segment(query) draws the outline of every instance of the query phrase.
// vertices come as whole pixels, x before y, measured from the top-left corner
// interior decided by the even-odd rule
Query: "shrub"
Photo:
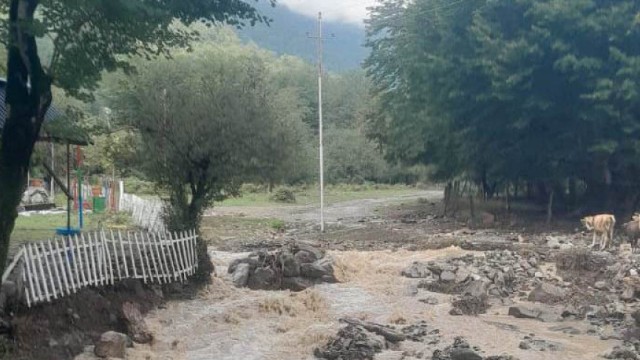
[[[151,182],[147,181],[134,177],[124,178],[124,188],[126,193],[134,194],[139,195],[156,195],[156,190],[155,185]]]
[[[280,203],[295,203],[296,199],[295,194],[291,189],[283,187],[279,187],[281,188],[276,189],[270,198],[272,201]]]
[[[286,229],[286,225],[284,221],[279,219],[274,219],[269,222],[269,226],[274,230],[281,232],[285,230]]]

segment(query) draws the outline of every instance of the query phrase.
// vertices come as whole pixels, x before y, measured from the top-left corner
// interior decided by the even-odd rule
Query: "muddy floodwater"
[[[424,319],[431,327],[439,329],[443,337],[442,346],[451,343],[455,336],[464,336],[472,346],[479,346],[486,355],[510,354],[520,359],[595,359],[619,342],[600,340],[596,335],[588,335],[585,322],[564,321],[561,325],[579,330],[579,335],[567,334],[557,329],[559,323],[546,323],[529,319],[518,319],[507,316],[507,306],[492,306],[487,314],[476,316],[449,316],[451,296],[423,291],[415,293],[415,280],[401,277],[400,271],[412,262],[465,255],[465,251],[454,247],[439,250],[412,252],[403,250],[363,252],[356,251],[330,252],[336,262],[335,270],[340,283],[319,285],[300,293],[285,291],[255,291],[234,288],[225,268],[234,259],[247,254],[210,251],[219,275],[212,284],[194,300],[168,303],[165,308],[155,310],[146,317],[155,337],[153,345],[138,345],[128,351],[128,359],[187,359],[191,360],[226,359],[313,359],[313,349],[325,343],[341,326],[339,318],[349,316],[385,324],[402,323],[410,324]],[[560,346],[558,351],[537,351],[520,349],[519,344],[523,337],[531,334]],[[419,352],[424,344],[404,341],[398,349],[390,350],[377,355],[376,359],[402,359],[403,352]],[[438,304],[431,305],[418,301],[427,295],[438,299]],[[431,355],[425,350],[425,359]]]

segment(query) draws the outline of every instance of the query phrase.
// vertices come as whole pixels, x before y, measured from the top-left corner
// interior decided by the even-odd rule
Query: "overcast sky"
[[[283,5],[289,8],[293,11],[312,17],[317,17],[318,12],[322,12],[325,19],[331,21],[338,21],[356,24],[363,26],[363,19],[367,16],[367,12],[366,8],[375,4],[376,0],[278,0],[278,5]]]

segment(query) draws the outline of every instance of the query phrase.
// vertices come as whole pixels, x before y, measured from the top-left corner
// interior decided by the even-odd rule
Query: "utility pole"
[[[323,124],[322,101],[322,86],[323,64],[323,42],[324,40],[322,30],[322,13],[318,12],[317,31],[316,35],[308,37],[316,40],[318,73],[318,106],[319,128],[319,158],[320,180],[320,228],[321,232],[324,232],[324,170],[323,137]]]

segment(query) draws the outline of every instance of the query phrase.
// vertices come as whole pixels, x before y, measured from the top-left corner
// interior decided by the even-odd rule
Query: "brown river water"
[[[472,346],[480,346],[485,356],[506,353],[523,360],[546,359],[597,359],[602,353],[616,345],[617,341],[603,341],[593,335],[586,335],[587,325],[583,322],[547,323],[507,316],[507,307],[495,306],[489,309],[489,313],[478,317],[449,315],[449,295],[430,293],[411,294],[410,288],[416,281],[399,276],[401,270],[414,261],[464,255],[465,251],[457,248],[418,252],[400,251],[359,252],[355,251],[329,253],[336,259],[336,273],[341,283],[320,285],[301,293],[254,291],[232,287],[225,267],[230,261],[247,254],[215,252],[211,253],[219,273],[213,284],[194,300],[167,303],[166,308],[155,310],[146,317],[155,337],[152,345],[137,345],[128,351],[128,359],[250,360],[269,359],[313,359],[313,349],[325,343],[340,327],[339,319],[347,315],[381,323],[389,323],[404,319],[409,324],[424,320],[432,327],[440,329],[443,338],[440,347],[451,344],[455,336],[464,336]],[[406,351],[423,351],[428,359],[432,350],[426,349],[423,343],[403,342],[398,349],[381,353],[375,359],[411,359],[402,355]],[[523,337],[528,334],[560,345],[560,351],[521,350],[518,346]],[[550,329],[557,325],[570,326],[581,331],[581,335],[571,335]],[[430,305],[417,301],[426,294],[438,298],[440,304]],[[88,359],[85,354],[76,359]]]

